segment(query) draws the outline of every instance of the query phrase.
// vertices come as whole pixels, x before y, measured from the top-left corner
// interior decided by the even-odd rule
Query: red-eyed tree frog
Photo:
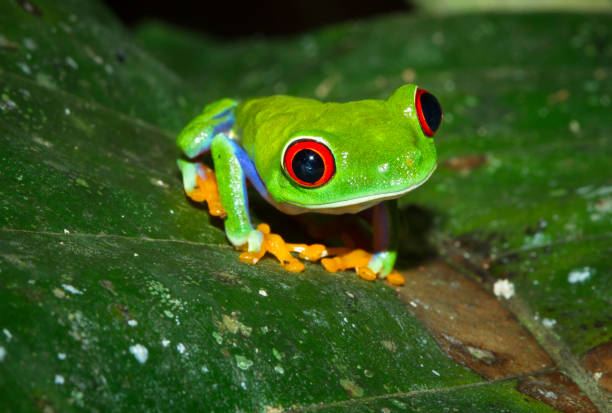
[[[436,151],[432,138],[442,122],[442,111],[438,100],[430,93],[410,83],[399,88],[387,100],[366,100],[343,103],[325,103],[312,99],[279,95],[252,99],[241,102],[231,99],[221,99],[206,106],[201,114],[191,121],[178,136],[177,144],[188,160],[178,159],[186,194],[195,201],[207,201],[211,214],[225,217],[225,233],[231,244],[246,251],[239,256],[242,261],[255,263],[267,252],[274,254],[289,271],[301,271],[305,266],[290,253],[297,252],[301,258],[312,261],[325,257],[321,262],[330,272],[354,267],[363,279],[387,278],[391,284],[403,284],[403,277],[393,269],[397,254],[397,199],[421,185],[431,176],[436,167]],[[349,252],[320,245],[287,244],[264,224],[255,229],[250,221],[246,187],[247,179],[265,200],[285,214],[317,213],[332,214],[356,213],[372,207],[374,243],[373,253],[357,250]],[[214,172],[197,159],[209,150],[213,159]]]

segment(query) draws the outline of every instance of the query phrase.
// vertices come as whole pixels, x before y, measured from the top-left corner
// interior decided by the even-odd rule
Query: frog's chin
[[[323,204],[313,205],[306,205],[271,202],[274,206],[285,214],[294,215],[305,213],[316,213],[333,214],[337,215],[341,214],[350,213],[354,214],[369,208],[386,200],[395,199],[401,197],[425,183],[431,176],[435,170],[437,165],[434,166],[425,178],[419,182],[407,188],[395,192],[379,193],[353,199]]]

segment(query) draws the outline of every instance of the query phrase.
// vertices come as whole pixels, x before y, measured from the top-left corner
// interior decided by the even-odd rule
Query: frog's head
[[[432,174],[436,166],[436,154],[433,137],[442,122],[442,111],[437,99],[429,92],[409,84],[399,88],[385,101],[367,100],[340,104],[334,103],[319,104],[290,125],[284,145],[276,153],[276,167],[270,169],[266,181],[267,188],[278,207],[288,213],[317,212],[334,213],[357,212],[387,199],[397,198],[423,184]]]

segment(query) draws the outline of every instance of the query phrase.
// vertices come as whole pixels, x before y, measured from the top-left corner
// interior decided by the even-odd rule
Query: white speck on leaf
[[[28,65],[24,62],[17,62],[16,64],[25,74],[30,75],[32,74],[31,70]]]
[[[79,66],[78,66],[77,62],[71,57],[69,56],[65,58],[65,62],[72,68],[76,70],[77,70]]]
[[[506,279],[501,279],[496,281],[493,287],[493,291],[495,296],[504,298],[509,299],[514,296],[515,292],[515,287],[513,283]]]
[[[554,319],[544,318],[542,320],[542,325],[543,323],[544,327],[551,328],[558,322]]]
[[[538,388],[538,392],[544,396],[546,398],[548,398],[556,400],[558,399],[558,397],[554,392],[550,391],[546,391],[539,389]]]
[[[59,360],[65,360],[67,356],[66,355],[65,353],[58,353],[57,356]]]
[[[181,354],[185,354],[186,348],[184,344],[182,343],[178,343],[176,347],[177,351]]]
[[[577,134],[580,133],[581,129],[580,123],[577,120],[573,119],[575,120],[571,120],[569,124],[569,129],[573,134]]]
[[[63,291],[58,288],[54,288],[52,292],[58,298],[62,299],[66,297],[66,295]]]
[[[11,341],[13,337],[9,330],[5,328],[2,330],[6,338],[7,342],[9,342]]]
[[[66,107],[64,110],[65,115],[70,115],[71,113],[71,112],[70,108]]]
[[[56,374],[54,378],[54,383],[59,385],[63,385],[65,382],[65,380],[63,376],[58,374]]]
[[[166,339],[162,339],[161,343],[163,347],[167,347],[170,343],[170,341]]]
[[[163,188],[168,188],[169,186],[168,184],[163,181],[164,180],[154,178],[150,178],[149,181],[154,185]]]
[[[432,373],[437,376],[440,376],[440,373],[435,370],[432,370]]]
[[[148,357],[148,349],[144,346],[140,344],[136,344],[134,345],[129,347],[129,350],[131,354],[133,354],[136,359],[139,363],[143,364],[147,361]]]
[[[131,319],[127,321],[127,324],[132,327],[134,327],[138,325],[138,324],[137,320]]]
[[[265,290],[261,289],[258,291],[259,295],[266,297],[268,296],[267,292]]]
[[[589,267],[583,267],[585,268],[575,269],[570,272],[568,276],[568,282],[573,284],[576,283],[581,283],[587,280],[594,274],[594,270]]]
[[[36,50],[38,46],[37,45],[35,41],[30,38],[24,38],[23,41],[24,46],[29,50],[34,51],[32,50]]]
[[[5,358],[6,354],[6,351],[4,347],[2,346],[0,346],[0,362],[3,362]]]
[[[525,237],[524,244],[523,242],[523,247],[536,247],[544,245],[549,243],[552,241],[552,237],[545,233],[541,232],[537,232],[530,236]]]
[[[73,286],[68,284],[62,284],[62,288],[66,291],[72,294],[81,295],[84,293]]]
[[[63,231],[65,235],[71,234],[70,233],[70,231],[68,229],[64,229]]]

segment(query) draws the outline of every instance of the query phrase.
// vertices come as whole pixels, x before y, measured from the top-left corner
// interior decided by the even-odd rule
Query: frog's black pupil
[[[294,157],[291,165],[294,173],[299,179],[309,184],[313,184],[319,180],[323,176],[325,169],[324,161],[318,153],[309,149],[301,149]]]
[[[420,98],[421,108],[425,120],[431,131],[435,132],[441,124],[442,116],[442,110],[440,105],[438,101],[431,93],[426,92],[421,94]]]

